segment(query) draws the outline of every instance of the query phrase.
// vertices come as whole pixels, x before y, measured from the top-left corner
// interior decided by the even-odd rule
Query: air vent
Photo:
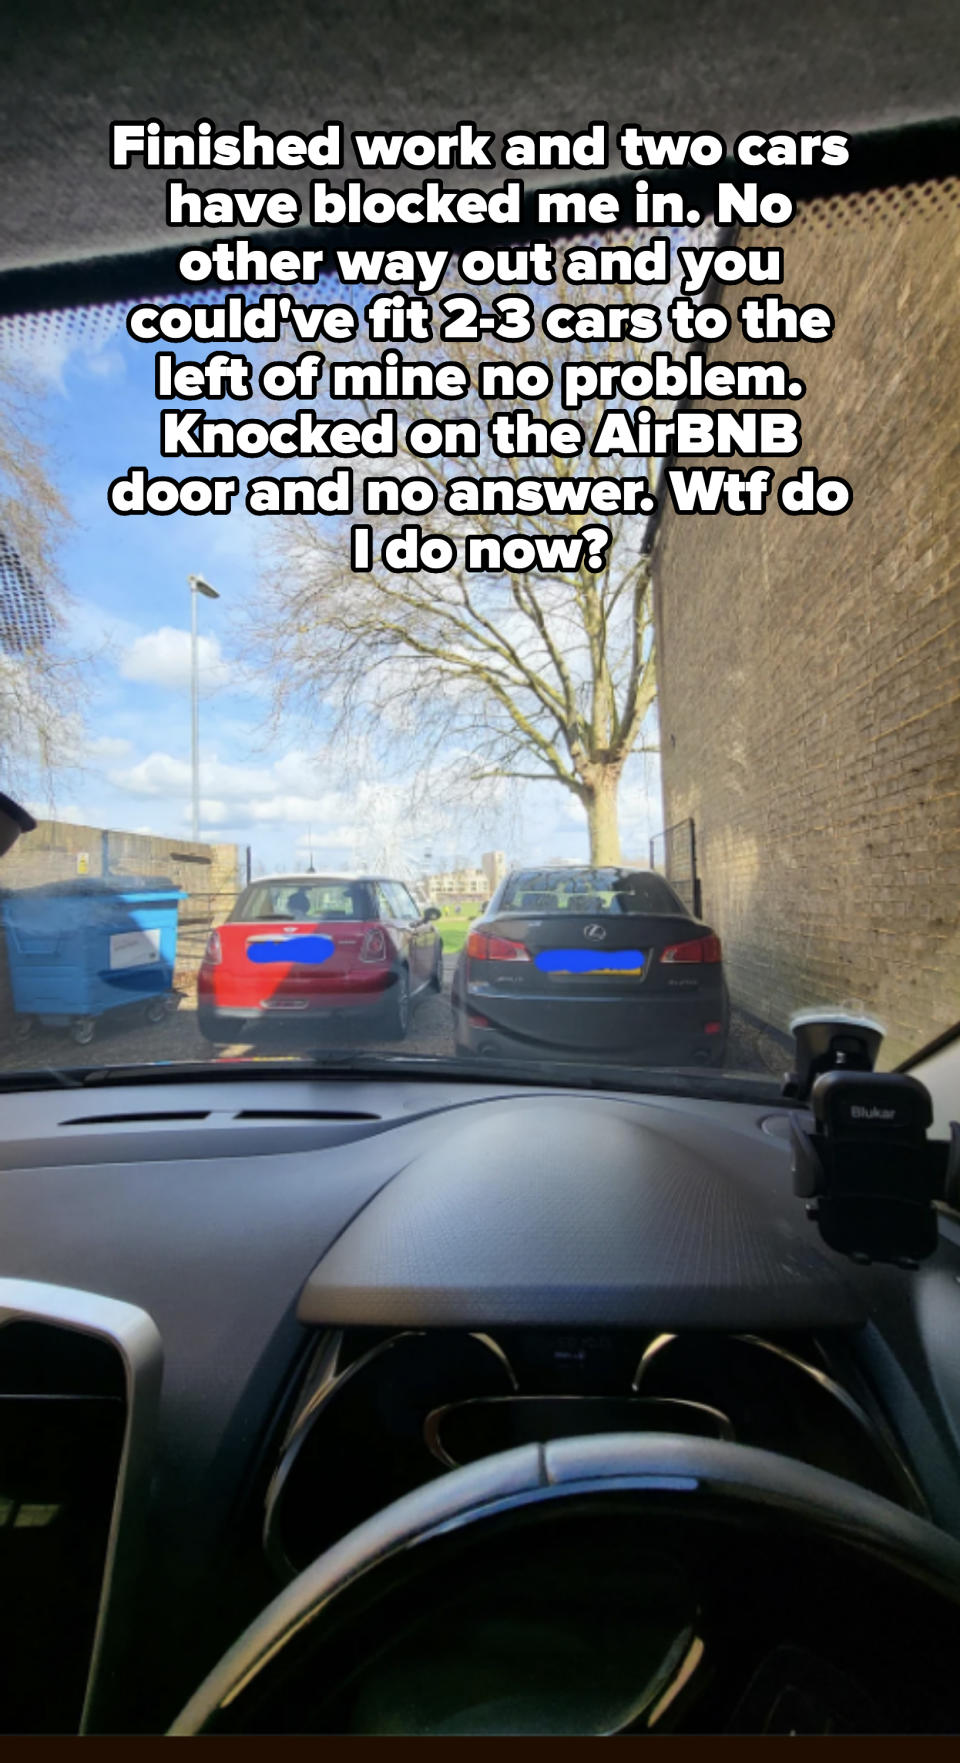
[[[129,1112],[82,1116],[62,1121],[61,1126],[68,1127],[99,1126],[194,1121],[201,1121],[209,1118],[209,1111],[155,1111],[153,1112]]]
[[[123,1363],[114,1346],[102,1339],[46,1323],[16,1320],[0,1328],[0,1397],[27,1394],[37,1397],[57,1396],[66,1397],[80,1396],[124,1400],[126,1386]]]
[[[233,1118],[239,1120],[299,1120],[360,1122],[381,1120],[381,1116],[374,1113],[355,1111],[314,1109],[247,1109],[239,1111]]]
[[[122,1112],[86,1115],[61,1121],[61,1127],[102,1127],[107,1126],[199,1122],[211,1119],[211,1110],[183,1110]],[[264,1108],[239,1110],[229,1118],[236,1121],[376,1122],[383,1118],[377,1113],[347,1110]],[[217,1124],[227,1125],[226,1117],[221,1115]]]
[[[0,1650],[4,1664],[3,1720],[4,1732],[74,1732],[79,1730],[107,1555],[108,1538],[121,1464],[127,1414],[123,1363],[115,1347],[104,1340],[43,1323],[13,1321],[0,1329],[0,1581],[5,1589],[0,1610]]]

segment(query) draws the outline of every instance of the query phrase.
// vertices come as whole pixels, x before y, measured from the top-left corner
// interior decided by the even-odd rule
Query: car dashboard
[[[7,1581],[5,1730],[164,1731],[206,1672],[278,1590],[338,1539],[398,1496],[511,1445],[597,1433],[677,1433],[759,1446],[873,1490],[960,1538],[960,1221],[941,1208],[938,1253],[918,1270],[857,1265],[825,1248],[792,1190],[787,1108],[782,1104],[388,1075],[280,1074],[240,1066],[157,1080],[6,1095],[0,1198],[0,1397],[3,1419],[0,1543]]]

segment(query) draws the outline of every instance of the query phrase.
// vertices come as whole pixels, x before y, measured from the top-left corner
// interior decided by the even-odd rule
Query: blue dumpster
[[[34,1021],[67,1028],[81,1045],[92,1039],[96,1018],[122,1006],[143,1005],[150,1020],[160,1020],[174,1001],[173,980],[176,955],[179,901],[187,896],[165,877],[84,877],[5,894],[1,900],[11,989],[20,1033],[28,1032]]]

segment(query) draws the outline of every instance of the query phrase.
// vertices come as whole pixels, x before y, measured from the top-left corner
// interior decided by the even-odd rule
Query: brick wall
[[[245,850],[233,844],[211,845],[44,820],[31,833],[22,835],[1,863],[0,886],[7,890],[17,890],[87,874],[167,877],[189,896],[179,904],[176,985],[191,987],[211,926],[229,912],[245,879]],[[11,1013],[5,951],[0,927],[0,1032],[8,1026]]]
[[[782,234],[761,227],[744,232],[743,243],[785,246],[785,299],[826,302],[837,316],[836,336],[827,344],[745,344],[737,332],[711,350],[715,359],[786,359],[808,386],[801,402],[804,450],[779,476],[810,463],[853,484],[854,506],[840,518],[790,518],[771,505],[764,517],[679,517],[665,508],[654,554],[665,822],[695,817],[705,915],[722,933],[734,999],[780,1030],[797,1007],[832,1002],[876,1013],[889,1029],[883,1063],[893,1062],[960,1018],[960,187],[956,182],[908,195],[809,204]],[[732,289],[725,302],[733,313],[744,290]]]

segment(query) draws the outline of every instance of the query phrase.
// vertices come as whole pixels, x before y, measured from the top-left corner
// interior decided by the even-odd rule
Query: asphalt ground
[[[181,997],[177,1008],[156,1024],[148,1023],[140,1007],[129,1007],[98,1019],[91,1043],[78,1046],[64,1029],[34,1028],[26,1039],[16,1039],[9,1024],[0,1044],[0,1071],[139,1063],[210,1061],[219,1055],[198,1031],[194,998],[189,993]],[[444,993],[426,992],[414,1006],[409,1033],[403,1044],[378,1038],[376,1028],[336,1017],[312,1026],[273,1021],[246,1039],[238,1039],[222,1050],[227,1057],[301,1055],[312,1047],[332,1052],[344,1048],[440,1057],[454,1054],[452,1014],[449,999],[449,985],[454,962],[447,956]],[[783,1050],[733,1011],[727,1062],[727,1069],[782,1076],[787,1063]]]

